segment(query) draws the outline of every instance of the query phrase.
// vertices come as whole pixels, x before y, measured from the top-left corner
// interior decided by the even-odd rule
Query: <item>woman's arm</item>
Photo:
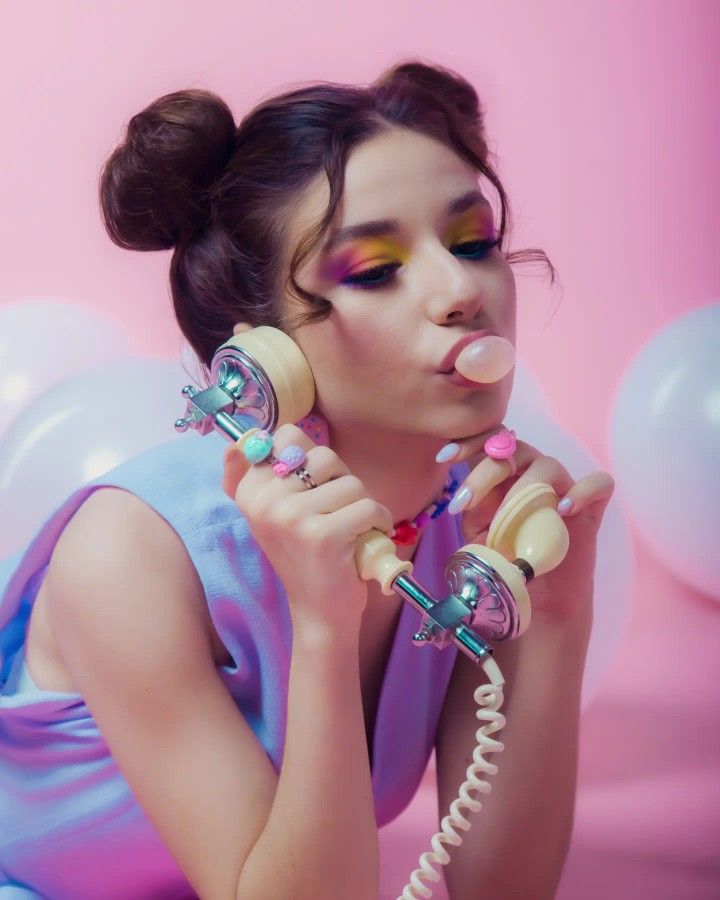
[[[508,723],[491,737],[504,743],[504,751],[483,756],[498,766],[498,774],[485,776],[493,788],[489,794],[470,793],[483,804],[477,813],[462,811],[472,823],[468,833],[456,828],[462,839],[461,847],[446,846],[452,860],[443,868],[451,900],[474,900],[478,898],[550,900],[554,897],[568,851],[574,817],[581,687],[589,634],[586,616],[578,616],[577,624],[558,624],[535,614],[527,632],[518,639],[495,646],[495,658],[506,681],[502,709]],[[458,654],[436,737],[439,818],[445,817],[466,775],[476,743],[475,734],[484,722],[475,717],[474,691],[488,677],[463,654]]]
[[[238,891],[238,900],[249,898],[301,900],[368,900],[377,896],[379,877],[379,844],[363,715],[359,670],[359,644],[357,636],[341,640],[338,635],[320,630],[306,631],[295,627],[287,708],[287,735],[282,769],[268,822],[245,863]]]
[[[201,900],[336,900],[365,900],[378,894],[378,838],[362,706],[357,635],[347,628],[345,637],[295,627],[290,670],[285,751],[280,777],[217,672],[207,625],[207,604],[199,577],[178,534],[159,515],[131,493],[114,489],[96,491],[75,514],[58,541],[47,576],[50,620],[64,659],[132,792]],[[273,685],[281,701],[284,686]]]

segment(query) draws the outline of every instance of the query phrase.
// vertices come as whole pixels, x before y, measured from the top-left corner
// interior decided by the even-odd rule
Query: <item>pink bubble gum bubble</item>
[[[491,383],[499,380],[511,371],[516,361],[515,349],[511,342],[502,337],[494,335],[488,335],[477,340],[463,349],[456,360],[455,367],[458,373],[471,380],[481,383]]]

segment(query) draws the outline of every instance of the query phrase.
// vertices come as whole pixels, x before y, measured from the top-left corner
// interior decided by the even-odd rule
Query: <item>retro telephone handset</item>
[[[385,595],[398,594],[422,614],[422,625],[413,638],[414,644],[443,648],[453,643],[483,669],[490,680],[476,689],[477,718],[487,723],[476,732],[477,746],[467,776],[431,844],[434,851],[423,853],[399,900],[433,896],[431,890],[419,880],[440,881],[441,874],[430,866],[430,860],[445,865],[451,860],[441,842],[459,846],[463,841],[452,826],[468,831],[471,822],[460,814],[461,807],[475,812],[483,806],[467,792],[489,793],[491,784],[477,777],[477,771],[495,775],[498,767],[482,758],[483,751],[500,752],[505,745],[488,737],[504,726],[506,719],[498,710],[503,701],[503,679],[488,642],[517,638],[529,627],[531,612],[527,581],[560,565],[569,547],[567,528],[557,511],[557,496],[550,484],[538,483],[527,486],[496,512],[484,545],[468,543],[452,554],[445,567],[448,595],[437,600],[412,577],[413,562],[397,558],[393,541],[375,528],[357,537],[355,557],[358,573],[364,580],[377,579]],[[179,432],[192,428],[205,435],[215,430],[240,446],[249,432],[259,428],[272,432],[283,423],[297,423],[311,412],[315,398],[315,386],[309,363],[296,343],[284,332],[265,325],[235,335],[216,350],[211,363],[211,385],[201,391],[189,384],[181,390],[187,401],[185,416],[174,423]],[[490,335],[466,347],[455,362],[458,371],[475,381],[497,381],[514,365],[514,350],[507,340]]]

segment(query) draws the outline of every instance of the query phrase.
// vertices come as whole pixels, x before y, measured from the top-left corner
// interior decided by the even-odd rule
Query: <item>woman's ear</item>
[[[237,322],[233,328],[233,335],[237,335],[252,329],[254,326],[248,323],[244,322]]]

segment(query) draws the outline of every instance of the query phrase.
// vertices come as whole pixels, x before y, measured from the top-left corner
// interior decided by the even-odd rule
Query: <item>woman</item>
[[[292,444],[301,446],[314,487],[249,461],[217,434],[174,441],[142,454],[74,493],[44,524],[27,550],[0,568],[2,687],[0,702],[0,897],[135,898],[368,898],[378,896],[378,827],[401,813],[416,789],[434,744],[437,751],[440,817],[445,816],[471,761],[478,724],[472,695],[483,673],[452,646],[440,652],[411,646],[418,613],[358,577],[352,558],[356,537],[373,526],[394,536],[419,581],[439,596],[446,559],[462,542],[482,542],[494,513],[509,493],[540,480],[572,499],[569,554],[558,568],[530,584],[533,624],[520,640],[495,646],[505,682],[503,753],[490,795],[444,871],[451,897],[553,897],[568,846],[574,799],[580,686],[590,630],[597,529],[614,484],[606,472],[575,482],[560,462],[518,439],[515,470],[482,452],[486,438],[502,431],[513,373],[488,386],[461,387],[446,375],[457,339],[484,328],[515,343],[516,297],[511,262],[545,254],[504,254],[508,199],[489,162],[477,93],[462,77],[438,66],[407,61],[365,88],[320,83],[268,99],[236,126],[226,105],[212,93],[184,90],[160,99],[131,119],[125,139],[104,166],[99,192],[105,224],[115,244],[137,250],[174,249],[169,275],[177,322],[205,366],[231,334],[265,323],[287,331],[303,351],[316,378],[316,406],[305,421],[275,431],[275,454]],[[499,230],[477,175],[483,176],[501,199]],[[443,513],[448,493],[458,485],[467,490]]]

